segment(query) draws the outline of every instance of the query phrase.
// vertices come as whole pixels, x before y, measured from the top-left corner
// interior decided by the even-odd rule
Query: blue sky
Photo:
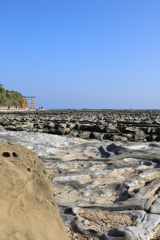
[[[0,0],[0,83],[2,83],[5,89],[17,91],[26,96],[36,96],[35,105],[37,108],[42,106],[47,109],[81,108],[104,109],[160,109],[160,1],[155,0],[45,0]]]

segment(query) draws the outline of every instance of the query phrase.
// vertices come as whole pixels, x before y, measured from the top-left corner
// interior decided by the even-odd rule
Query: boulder
[[[0,124],[0,131],[6,131],[6,129],[2,126]]]
[[[60,135],[65,135],[70,133],[70,129],[69,128],[65,128],[59,127],[57,133]]]
[[[79,135],[79,137],[85,139],[89,139],[91,135],[91,132],[87,131],[83,131],[85,132],[80,132]]]
[[[103,139],[103,134],[97,132],[93,132],[91,135],[92,137],[98,140],[102,141]]]
[[[115,136],[111,137],[111,140],[114,141],[127,141],[128,140],[127,137],[125,137],[118,135],[113,135]]]
[[[50,178],[43,165],[43,162],[38,157],[36,153],[20,145],[14,144],[10,142],[0,142],[0,166],[1,170],[0,179],[0,193],[1,191],[0,200],[0,221],[1,225],[0,232],[1,239],[5,239],[24,240],[28,239],[33,240],[69,240],[65,232],[63,224],[59,215],[58,210],[54,196],[53,187]]]
[[[109,133],[119,133],[120,132],[119,129],[118,129],[114,126],[109,126],[106,128],[106,132]]]

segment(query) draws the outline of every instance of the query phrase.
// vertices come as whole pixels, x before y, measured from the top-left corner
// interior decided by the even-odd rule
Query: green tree
[[[23,102],[22,98],[24,96],[20,93],[16,91],[12,91],[6,90],[1,86],[0,87],[0,105],[3,106],[8,106],[6,105],[14,106],[18,106],[23,103]],[[26,102],[26,106],[28,106],[27,100]]]
[[[0,93],[6,92],[5,91],[5,90],[1,85],[0,87]]]

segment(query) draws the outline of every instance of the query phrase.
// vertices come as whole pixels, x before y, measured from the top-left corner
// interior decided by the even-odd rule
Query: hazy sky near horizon
[[[66,108],[121,109],[160,109],[160,103],[160,0],[45,0],[0,0],[0,82],[6,89],[20,92],[25,96],[36,96],[35,107],[43,107],[49,109],[53,108],[60,109]]]

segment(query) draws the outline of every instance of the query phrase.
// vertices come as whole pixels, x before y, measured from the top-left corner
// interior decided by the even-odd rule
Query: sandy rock
[[[0,185],[0,221],[1,225],[0,230],[0,239],[24,240],[28,239],[33,240],[56,240],[60,239],[67,240],[68,238],[66,234],[61,220],[59,215],[58,210],[54,196],[53,187],[49,176],[44,167],[42,161],[38,157],[36,153],[20,145],[9,142],[0,142],[0,166],[1,170],[0,179],[1,184]]]
[[[111,137],[111,140],[116,141],[127,141],[127,138],[122,136],[117,135],[113,135],[115,136]]]
[[[83,139],[89,139],[91,134],[91,132],[87,131],[83,132],[81,132],[79,133],[79,137],[81,137]]]
[[[63,135],[68,134],[70,133],[70,129],[69,128],[59,127],[57,132],[58,132],[59,135]]]

